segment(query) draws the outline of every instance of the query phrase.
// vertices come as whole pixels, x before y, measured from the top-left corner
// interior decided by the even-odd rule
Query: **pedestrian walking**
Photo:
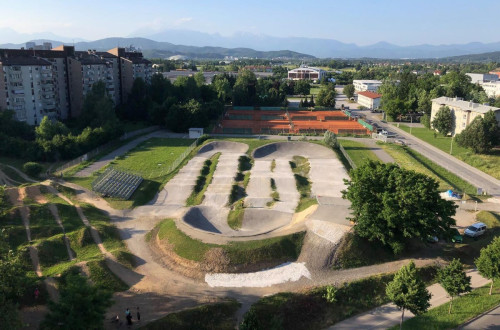
[[[39,287],[37,287],[34,292],[35,301],[36,299],[37,301],[40,294],[40,292],[38,288]]]
[[[137,307],[137,314],[136,312],[137,316],[137,321],[140,322],[141,316],[139,307]]]

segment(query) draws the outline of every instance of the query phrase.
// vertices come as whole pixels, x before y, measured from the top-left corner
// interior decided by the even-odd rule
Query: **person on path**
[[[139,323],[141,318],[140,311],[140,310],[138,306],[137,309],[137,320]]]
[[[35,300],[39,300],[38,299],[40,292],[38,288],[36,288],[34,292],[34,293]]]
[[[132,325],[132,316],[130,311],[129,308],[127,308],[125,313],[126,315],[127,325],[130,325],[128,326]]]

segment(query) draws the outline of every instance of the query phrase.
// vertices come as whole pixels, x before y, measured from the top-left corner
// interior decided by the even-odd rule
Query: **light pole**
[[[412,121],[413,117],[414,116],[410,115],[411,120],[410,131],[410,136],[412,133]]]
[[[453,141],[454,136],[452,134],[452,137],[450,145],[450,155],[452,155],[452,151]]]

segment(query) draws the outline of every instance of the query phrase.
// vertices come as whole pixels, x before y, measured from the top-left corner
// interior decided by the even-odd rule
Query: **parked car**
[[[459,229],[453,228],[451,231],[451,241],[454,243],[462,243],[463,241],[463,237],[458,230]]]
[[[470,237],[475,238],[480,236],[484,234],[487,228],[487,227],[484,223],[480,222],[478,223],[476,223],[468,227],[464,232],[465,235]]]

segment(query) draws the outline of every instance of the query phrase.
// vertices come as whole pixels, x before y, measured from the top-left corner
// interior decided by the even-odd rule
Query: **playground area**
[[[267,110],[231,109],[226,112],[222,120],[214,130],[214,133],[238,134],[322,134],[328,130],[338,134],[364,135],[369,134],[368,129],[355,120],[351,118],[343,112],[339,110],[320,110],[316,111],[302,110],[293,111],[283,110]]]

